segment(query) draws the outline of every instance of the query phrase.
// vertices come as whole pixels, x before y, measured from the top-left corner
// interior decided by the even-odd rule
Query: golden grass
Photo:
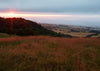
[[[100,38],[58,38],[47,36],[32,36],[28,37],[18,37],[4,38],[0,38],[0,71],[100,71],[100,54],[99,56],[100,48]]]

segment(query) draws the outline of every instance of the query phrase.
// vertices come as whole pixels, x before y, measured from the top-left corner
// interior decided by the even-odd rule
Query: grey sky
[[[7,9],[24,10],[27,11],[32,11],[47,12],[100,12],[100,3],[99,5],[100,1],[100,0],[0,0],[0,7],[1,11],[3,8],[4,10]]]
[[[10,10],[14,10],[20,12],[27,12],[29,15],[29,12],[32,12],[34,15],[34,12],[38,12],[40,14],[44,14],[44,13],[52,15],[51,14],[55,15],[53,14],[62,15],[71,15],[73,16],[71,17],[63,17],[57,18],[51,17],[47,18],[49,17],[42,18],[44,17],[24,17],[24,18],[32,20],[38,22],[47,23],[62,24],[80,25],[89,26],[95,26],[100,27],[100,0],[0,0],[0,12],[4,11],[8,11],[9,12]],[[72,17],[75,15],[81,16],[79,17]],[[82,17],[86,15],[87,15],[86,17]]]

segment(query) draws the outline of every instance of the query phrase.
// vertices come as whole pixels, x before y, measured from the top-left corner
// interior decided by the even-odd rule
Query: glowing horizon
[[[30,13],[17,13],[13,12],[10,12],[6,13],[0,13],[0,16],[3,17],[100,17],[100,15],[69,15],[57,14],[43,14],[45,13],[41,14],[43,13],[38,14]]]
[[[46,16],[51,17],[63,17],[61,16],[65,17],[63,16],[68,16],[68,17],[72,15],[59,15],[47,14],[31,14],[27,13],[21,14],[23,13],[17,13],[11,12],[9,13],[0,13],[0,16],[5,17],[48,17]]]

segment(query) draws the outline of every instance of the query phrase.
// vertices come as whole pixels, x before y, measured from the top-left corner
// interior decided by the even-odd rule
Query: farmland
[[[100,28],[94,27],[78,26],[72,25],[64,25],[50,24],[45,24],[47,23],[43,24],[45,23],[40,23],[42,26],[46,28],[55,32],[60,33],[67,35],[70,35],[74,37],[88,37],[86,36],[93,37],[100,37]],[[94,35],[95,34],[97,35]]]
[[[24,37],[14,36],[16,37],[12,37],[0,38],[0,71],[100,71],[100,57],[99,52],[100,54],[100,38],[61,38],[57,37],[43,36],[32,36]]]

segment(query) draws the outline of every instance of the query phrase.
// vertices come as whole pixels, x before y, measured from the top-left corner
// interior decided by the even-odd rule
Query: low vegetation
[[[3,38],[14,37],[18,35],[11,35],[4,33],[0,33],[0,38]]]
[[[14,37],[4,38],[0,38],[0,71],[100,71],[100,39],[98,38],[62,38],[46,36],[31,36],[27,37]]]
[[[39,24],[35,22],[28,20],[26,20],[22,18],[1,18],[0,16],[0,25],[3,25],[1,26],[0,27],[0,33],[6,33],[12,35],[12,34],[15,35],[24,36],[28,36],[33,35],[31,36],[40,35],[45,35],[57,37],[73,37],[69,35],[66,35],[58,33],[55,32],[47,29],[43,27]]]

